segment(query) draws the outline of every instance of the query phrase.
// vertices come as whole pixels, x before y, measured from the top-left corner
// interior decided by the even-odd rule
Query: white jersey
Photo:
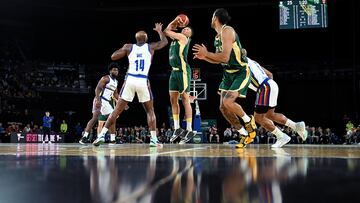
[[[129,67],[127,73],[126,80],[130,82],[132,81],[136,81],[138,82],[143,81],[146,83],[149,71],[151,66],[152,56],[150,50],[150,46],[147,42],[141,46],[139,46],[135,44],[132,45],[132,48],[130,53],[128,56],[129,63]]]
[[[277,83],[273,80],[268,77],[263,69],[257,62],[250,59],[250,58],[246,58],[248,59],[248,64],[251,71],[252,77],[251,83],[249,86],[249,88],[257,92],[257,93],[255,104],[257,109],[257,106],[261,106],[276,107],[277,105],[277,101],[279,89]]]
[[[108,101],[111,101],[111,98],[116,90],[118,85],[118,83],[117,79],[113,78],[109,75],[108,74],[109,81],[105,86],[102,91],[100,96],[103,100],[104,99]]]
[[[257,89],[268,77],[265,72],[260,65],[260,64],[255,61],[254,61],[249,58],[247,58],[248,62],[248,65],[252,74],[252,81],[249,87],[251,89],[255,91],[257,91]]]
[[[129,63],[129,67],[127,73],[123,86],[120,92],[120,98],[131,103],[136,94],[138,97],[139,102],[143,103],[152,100],[153,98],[148,79],[148,75],[151,64],[152,57],[149,44],[146,43],[141,46],[134,44],[133,43],[131,51],[128,57]]]

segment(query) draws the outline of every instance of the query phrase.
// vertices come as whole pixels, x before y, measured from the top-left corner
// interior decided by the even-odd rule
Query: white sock
[[[151,139],[156,139],[157,141],[156,131],[150,131],[151,135]]]
[[[99,135],[98,134],[98,138],[103,137],[104,137],[108,130],[108,128],[104,127],[103,127]]]
[[[248,133],[243,126],[241,129],[237,130],[238,131],[240,135],[244,135],[247,136],[248,134]]]
[[[110,134],[110,139],[111,141],[115,141],[115,134]]]
[[[83,137],[87,138],[89,133],[90,132],[86,132],[86,130],[83,135]]]
[[[275,127],[274,131],[270,132],[273,134],[278,138],[282,138],[284,135],[284,134],[279,128]]]
[[[175,130],[180,128],[179,119],[179,114],[174,114],[173,117],[174,124],[174,128]]]
[[[192,118],[186,118],[186,121],[187,125],[186,123],[187,129],[188,131],[192,131]]]
[[[251,118],[246,114],[243,114],[245,115],[241,117],[244,122],[246,123],[250,122]]]
[[[285,126],[287,126],[294,130],[296,130],[296,123],[289,119],[288,118],[285,124]]]

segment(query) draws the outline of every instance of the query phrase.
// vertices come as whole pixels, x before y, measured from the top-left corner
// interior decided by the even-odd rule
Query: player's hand
[[[101,107],[101,103],[100,99],[96,99],[95,104],[96,108],[100,108]]]
[[[200,59],[202,60],[205,59],[205,58],[208,53],[206,46],[204,44],[198,45],[200,44],[195,44],[192,49],[195,52],[193,53],[194,57],[192,58],[197,59],[195,58]]]
[[[178,16],[175,18],[175,22],[176,21],[178,25],[184,24],[183,20]]]
[[[168,27],[169,29],[174,31],[178,29],[176,28],[180,25],[180,21],[181,23],[182,21],[180,17],[176,17],[169,25]]]
[[[162,30],[162,28],[163,24],[161,23],[155,23],[155,28],[153,28],[154,31],[161,32]]]

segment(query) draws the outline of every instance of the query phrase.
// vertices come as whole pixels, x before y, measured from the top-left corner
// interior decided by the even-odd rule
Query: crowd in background
[[[346,125],[346,133],[337,136],[330,128],[312,127],[307,126],[306,129],[308,132],[308,139],[304,142],[297,133],[288,127],[283,127],[277,126],[285,133],[291,137],[291,144],[360,144],[360,125],[356,126],[349,121]],[[26,133],[31,133],[44,134],[44,129],[43,124],[36,124],[32,121],[29,121],[30,117],[24,117],[23,123],[10,122],[5,124],[0,123],[0,139],[4,142],[9,142],[11,133],[17,133],[21,132]],[[234,128],[230,127],[220,131],[214,125],[204,129],[200,135],[203,143],[219,143],[238,142],[240,138],[239,132]],[[144,126],[135,126],[131,127],[117,127],[116,136],[117,143],[149,143],[150,135],[148,127]],[[79,122],[74,127],[68,127],[66,121],[62,119],[60,126],[57,128],[52,128],[52,132],[64,134],[66,142],[77,142],[81,137],[84,129]],[[256,144],[270,144],[275,143],[276,139],[274,135],[260,126],[257,130],[257,136],[254,142]],[[157,129],[158,138],[161,143],[170,143],[170,139],[173,133],[173,128],[168,128],[163,125],[162,127]],[[94,140],[96,136],[96,131],[97,125],[95,125],[90,134],[90,139]],[[27,111],[23,112],[25,116]]]
[[[35,89],[43,87],[64,87],[79,88],[79,70],[80,64],[74,64],[61,62],[57,63],[53,62],[52,63],[36,62],[29,62],[25,63],[17,60],[7,60],[1,59],[0,64],[0,77],[1,81],[0,85],[0,89],[3,95],[8,97],[23,98],[32,98],[40,96]]]
[[[24,113],[24,110],[29,109],[33,111],[38,110],[44,110],[43,104],[47,102],[42,96],[41,91],[51,92],[59,92],[59,89],[64,88],[72,89],[73,90],[80,87],[81,74],[79,74],[79,70],[82,65],[78,64],[65,63],[61,62],[57,63],[53,63],[25,62],[18,60],[0,58],[0,122],[8,122],[21,123],[24,125],[30,124],[30,121],[23,122]],[[86,84],[83,85],[87,88]]]

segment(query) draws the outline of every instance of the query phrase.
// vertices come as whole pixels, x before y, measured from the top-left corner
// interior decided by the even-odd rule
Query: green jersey
[[[178,68],[179,70],[184,71],[184,69],[189,68],[188,62],[187,61],[187,57],[190,43],[190,39],[189,37],[187,44],[182,44],[177,40],[173,40],[170,46],[169,53],[169,61],[170,65],[174,68]]]
[[[238,36],[236,32],[235,33],[235,40],[232,45],[232,48],[229,60],[227,63],[222,63],[222,67],[223,66],[225,70],[238,70],[244,68],[246,68],[247,64],[247,58],[241,54],[241,51],[242,47]],[[225,28],[232,28],[229,26],[224,25],[222,28],[220,35],[216,36],[215,38],[214,45],[216,49],[216,53],[222,52],[222,33]]]

